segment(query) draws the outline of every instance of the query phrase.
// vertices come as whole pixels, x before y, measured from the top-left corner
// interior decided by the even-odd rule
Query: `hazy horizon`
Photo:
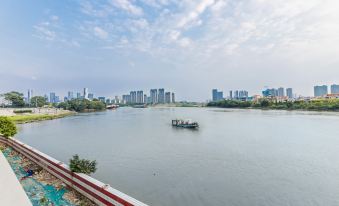
[[[0,33],[0,93],[16,90],[27,93],[27,89],[33,89],[36,94],[44,94],[55,91],[59,96],[66,95],[67,91],[81,92],[85,86],[97,96],[113,97],[134,90],[142,89],[148,93],[150,88],[163,88],[175,92],[178,100],[203,101],[211,98],[211,89],[217,88],[223,91],[226,97],[229,90],[247,90],[251,95],[260,94],[264,87],[292,87],[295,93],[307,96],[313,95],[313,85],[324,85],[339,84],[339,34],[339,2],[332,0],[278,0],[274,1],[262,0],[201,0],[197,1],[181,0],[143,0],[61,1],[5,1],[0,5],[0,25],[2,29]]]

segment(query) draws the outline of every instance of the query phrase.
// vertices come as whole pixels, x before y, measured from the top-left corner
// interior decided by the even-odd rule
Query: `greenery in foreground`
[[[35,122],[37,121],[50,120],[60,118],[74,114],[70,112],[67,113],[55,114],[41,114],[23,115],[17,115],[8,117],[8,118],[16,123],[20,124],[23,123]]]
[[[70,168],[72,172],[88,174],[88,175],[95,172],[97,169],[96,167],[97,163],[94,159],[94,161],[92,161],[85,159],[80,159],[78,155],[74,155],[72,159],[70,159]]]
[[[106,109],[106,104],[100,101],[95,99],[92,101],[85,99],[74,99],[66,102],[62,102],[57,105],[58,108],[62,108],[66,110],[77,111],[75,112],[93,111],[102,110]]]
[[[10,118],[6,117],[4,117],[0,116],[0,134],[5,137],[8,138],[8,137],[12,137],[17,133],[17,129],[15,124]]]
[[[292,101],[281,102],[277,102],[273,100],[266,99],[262,99],[258,102],[243,101],[233,100],[224,100],[216,102],[211,102],[206,105],[210,106],[226,108],[259,108],[266,109],[299,110],[303,110],[324,111],[339,111],[339,99],[324,99],[320,100],[302,101],[304,100],[296,101],[292,102]]]

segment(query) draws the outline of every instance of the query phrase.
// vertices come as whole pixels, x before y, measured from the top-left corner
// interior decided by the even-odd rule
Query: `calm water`
[[[246,110],[231,110],[200,108],[149,108],[143,109],[122,108],[113,111],[85,114],[44,122],[22,125],[17,138],[62,161],[66,162],[74,154],[99,161],[98,170],[93,176],[147,204],[171,206],[176,205],[257,206],[313,205],[330,206],[339,205],[339,114],[331,113],[274,111]],[[170,120],[176,118],[191,118],[199,122],[201,126],[198,131],[183,129],[171,128]]]

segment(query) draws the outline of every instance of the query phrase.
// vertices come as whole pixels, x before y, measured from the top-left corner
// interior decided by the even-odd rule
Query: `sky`
[[[178,100],[201,101],[211,99],[211,90],[216,87],[226,93],[230,90],[248,90],[251,95],[260,94],[264,87],[292,87],[295,93],[307,96],[313,94],[313,86],[317,85],[339,83],[339,0],[99,0],[95,1],[77,0],[65,0],[61,1],[49,0],[2,0],[0,6],[0,93],[16,90],[26,93],[27,89],[33,89],[35,93],[41,95],[55,92],[61,96],[66,95],[67,91],[81,91],[85,86],[97,96],[112,97],[140,89],[148,92],[150,88],[163,88],[175,92]]]

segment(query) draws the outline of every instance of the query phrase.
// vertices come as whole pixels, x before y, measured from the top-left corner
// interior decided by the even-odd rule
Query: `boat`
[[[120,106],[118,105],[112,104],[114,105],[108,105],[107,104],[106,109],[112,109],[110,110],[116,109]]]
[[[177,127],[188,128],[192,128],[192,129],[200,127],[199,126],[197,122],[193,122],[190,120],[186,120],[174,119],[176,120],[172,120],[172,126]]]

